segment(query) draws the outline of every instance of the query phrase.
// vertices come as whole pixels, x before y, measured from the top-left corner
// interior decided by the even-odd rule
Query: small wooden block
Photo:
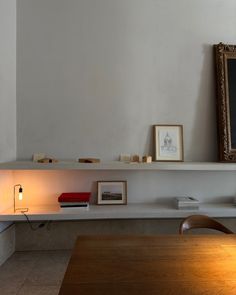
[[[123,162],[130,162],[131,158],[132,157],[128,154],[121,154],[120,157],[120,161]]]
[[[142,162],[147,163],[152,163],[152,157],[150,156],[143,156],[142,161]]]
[[[59,161],[57,159],[51,158],[44,158],[37,161],[39,163],[56,163]]]
[[[138,163],[142,161],[140,161],[141,157],[138,155],[132,155],[131,158],[131,162],[137,162]]]
[[[81,158],[77,161],[80,163],[100,163],[100,159],[96,158]]]
[[[34,162],[38,162],[38,161],[43,159],[47,157],[46,156],[44,153],[34,153],[33,156],[33,160]]]

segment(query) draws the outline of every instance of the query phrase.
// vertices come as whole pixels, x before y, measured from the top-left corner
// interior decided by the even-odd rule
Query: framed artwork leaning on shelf
[[[219,160],[223,162],[236,162],[236,45],[232,45],[220,43],[215,45],[214,44],[215,60],[216,79],[217,97],[217,112],[218,134],[218,140]]]
[[[125,181],[98,181],[97,184],[97,204],[100,205],[122,205],[127,204],[127,182]]]
[[[183,126],[181,125],[155,125],[153,126],[154,132],[154,157],[155,161],[183,161],[184,159],[183,154],[184,156],[183,149]]]

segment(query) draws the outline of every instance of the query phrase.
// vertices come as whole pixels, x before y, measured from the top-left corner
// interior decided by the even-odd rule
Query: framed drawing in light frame
[[[155,161],[183,161],[183,126],[181,125],[154,125],[154,157]]]
[[[127,204],[127,182],[125,181],[98,181],[97,184],[97,204],[100,205],[122,205]]]

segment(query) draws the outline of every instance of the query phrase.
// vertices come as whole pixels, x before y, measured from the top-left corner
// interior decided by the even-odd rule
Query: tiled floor
[[[62,250],[57,251],[43,251],[21,252],[15,252],[0,268],[0,295],[57,295],[72,251]]]

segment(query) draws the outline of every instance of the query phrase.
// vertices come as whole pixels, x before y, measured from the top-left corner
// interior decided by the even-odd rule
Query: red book
[[[68,193],[62,193],[58,198],[58,202],[89,202],[90,197],[91,193],[89,192],[72,192]]]

